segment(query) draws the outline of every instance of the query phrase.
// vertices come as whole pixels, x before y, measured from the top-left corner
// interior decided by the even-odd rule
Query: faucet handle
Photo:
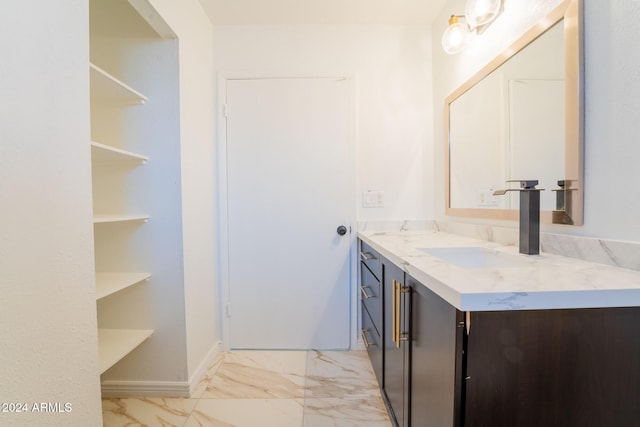
[[[493,192],[493,195],[503,195],[510,191],[542,191],[545,189],[538,189],[534,187],[540,182],[537,180],[507,180],[506,182],[520,182],[520,189],[513,188],[501,190],[497,190]]]
[[[535,189],[535,186],[539,184],[539,180],[508,180],[505,182],[519,182],[520,184],[520,188],[525,189]]]
[[[495,190],[493,193],[493,195],[503,195],[507,193],[509,191],[521,191],[518,189],[503,189],[501,190]]]

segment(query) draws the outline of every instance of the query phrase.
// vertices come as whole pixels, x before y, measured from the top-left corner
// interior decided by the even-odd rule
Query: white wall
[[[638,69],[640,51],[637,47],[637,35],[640,31],[640,2],[628,0],[608,2],[596,0],[585,0],[585,162],[585,226],[548,226],[543,228],[551,232],[625,240],[640,241],[640,228],[637,223],[640,201],[637,183],[640,179],[640,172],[636,165],[640,152],[637,136],[640,131],[640,73]],[[451,0],[445,5],[433,28],[435,151],[434,169],[436,218],[460,221],[466,220],[444,216],[444,139],[442,122],[444,98],[506,47],[514,41],[534,23],[559,4],[560,0],[505,1],[503,14],[461,54],[451,56],[444,53],[440,47],[440,38],[449,15],[464,10],[464,0]]]
[[[640,227],[638,220],[640,213],[640,169],[637,164],[640,157],[640,146],[638,137],[640,131],[640,51],[637,38],[640,33],[640,2],[629,0],[605,2],[594,0],[585,0],[586,47],[585,98],[586,121],[585,162],[585,226],[581,234],[625,240],[640,241]]]
[[[71,0],[61,0],[54,2],[3,2],[0,8],[0,94],[0,253],[0,401],[5,402],[25,402],[30,404],[43,402],[71,404],[70,413],[0,413],[0,424],[4,426],[102,426],[98,374],[96,315],[93,257],[90,152],[89,142],[88,3]]]
[[[194,376],[211,351],[215,351],[220,337],[218,325],[218,304],[217,300],[215,234],[216,216],[214,207],[215,195],[215,166],[214,123],[214,78],[212,54],[212,27],[198,0],[184,0],[177,2],[170,0],[151,0],[152,4],[179,38],[180,110],[180,126],[182,177],[182,205],[186,328],[187,342],[188,378]]]
[[[425,26],[296,25],[276,25],[272,26],[214,26],[214,68],[227,77],[250,76],[286,76],[355,75],[357,80],[357,116],[358,220],[424,219],[433,217],[432,203],[433,193],[431,169],[433,148],[431,142],[433,129],[432,121],[431,54],[430,28]],[[385,208],[362,208],[361,193],[367,190],[384,190]]]

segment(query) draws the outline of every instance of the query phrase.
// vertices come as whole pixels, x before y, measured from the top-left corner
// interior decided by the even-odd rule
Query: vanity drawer
[[[376,251],[363,241],[360,241],[360,256],[361,264],[366,266],[373,274],[379,281],[382,277],[381,270],[381,266],[380,257],[377,251]]]
[[[361,265],[361,275],[359,284],[360,294],[360,299],[370,315],[376,329],[381,333],[382,321],[382,300],[381,302],[382,288],[380,282],[365,265]]]
[[[383,364],[383,360],[382,353],[383,353],[381,336],[376,328],[373,324],[371,317],[364,304],[361,304],[361,335],[370,359],[379,384],[382,385],[383,378],[382,374]]]

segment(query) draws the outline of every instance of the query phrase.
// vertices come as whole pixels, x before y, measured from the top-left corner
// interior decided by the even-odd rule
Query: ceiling
[[[214,25],[271,24],[430,24],[439,13],[446,0],[199,0]]]

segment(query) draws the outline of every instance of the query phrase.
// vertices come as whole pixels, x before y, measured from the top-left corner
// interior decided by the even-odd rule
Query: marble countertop
[[[517,247],[431,230],[382,232],[359,232],[358,236],[385,257],[458,309],[464,311],[487,311],[640,306],[640,272],[546,253],[538,255],[519,255]],[[439,248],[478,247],[489,248],[510,258],[517,257],[518,265],[501,268],[463,268],[423,252],[419,248]]]

